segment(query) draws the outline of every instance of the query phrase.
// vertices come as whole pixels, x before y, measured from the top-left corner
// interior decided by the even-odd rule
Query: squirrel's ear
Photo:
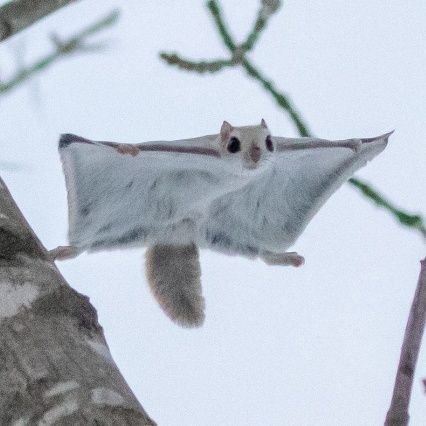
[[[268,128],[268,127],[265,120],[262,118],[261,121],[261,126],[264,128]]]
[[[225,121],[223,121],[220,133],[222,141],[227,141],[229,138],[230,134],[233,129],[233,127],[229,122]]]

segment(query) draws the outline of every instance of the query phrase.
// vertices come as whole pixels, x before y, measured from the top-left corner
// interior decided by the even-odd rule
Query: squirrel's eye
[[[272,152],[274,149],[272,140],[270,135],[269,134],[266,138],[265,142],[267,150]]]
[[[235,153],[239,151],[240,151],[240,142],[238,138],[234,137],[232,137],[227,147],[227,150],[231,153]]]

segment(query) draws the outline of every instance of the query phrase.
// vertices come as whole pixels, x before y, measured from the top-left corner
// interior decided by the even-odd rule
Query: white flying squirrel
[[[69,246],[61,246],[51,251],[53,258],[70,258],[82,252],[118,248],[146,246],[146,273],[151,291],[166,314],[175,322],[186,327],[200,326],[204,319],[204,300],[202,296],[200,277],[199,248],[208,248],[228,254],[235,254],[250,258],[259,258],[269,265],[302,265],[305,259],[297,253],[285,251],[293,244],[322,205],[353,173],[381,152],[386,146],[391,132],[378,137],[335,141],[313,138],[288,138],[272,136],[263,118],[260,125],[235,127],[224,120],[219,134],[181,140],[126,144],[93,141],[70,134],[62,135],[59,144],[68,193],[69,221]]]

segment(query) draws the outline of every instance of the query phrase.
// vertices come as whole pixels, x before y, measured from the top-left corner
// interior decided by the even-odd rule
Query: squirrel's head
[[[274,155],[275,146],[269,130],[263,118],[260,125],[238,127],[234,127],[227,121],[223,122],[220,133],[221,149],[221,153],[222,157],[232,160],[239,159],[243,169],[257,169],[265,167],[272,159]]]

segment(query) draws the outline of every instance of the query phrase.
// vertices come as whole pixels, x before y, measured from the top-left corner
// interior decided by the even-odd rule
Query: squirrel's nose
[[[259,161],[261,153],[260,147],[256,145],[252,145],[250,151],[250,158],[256,163]]]

